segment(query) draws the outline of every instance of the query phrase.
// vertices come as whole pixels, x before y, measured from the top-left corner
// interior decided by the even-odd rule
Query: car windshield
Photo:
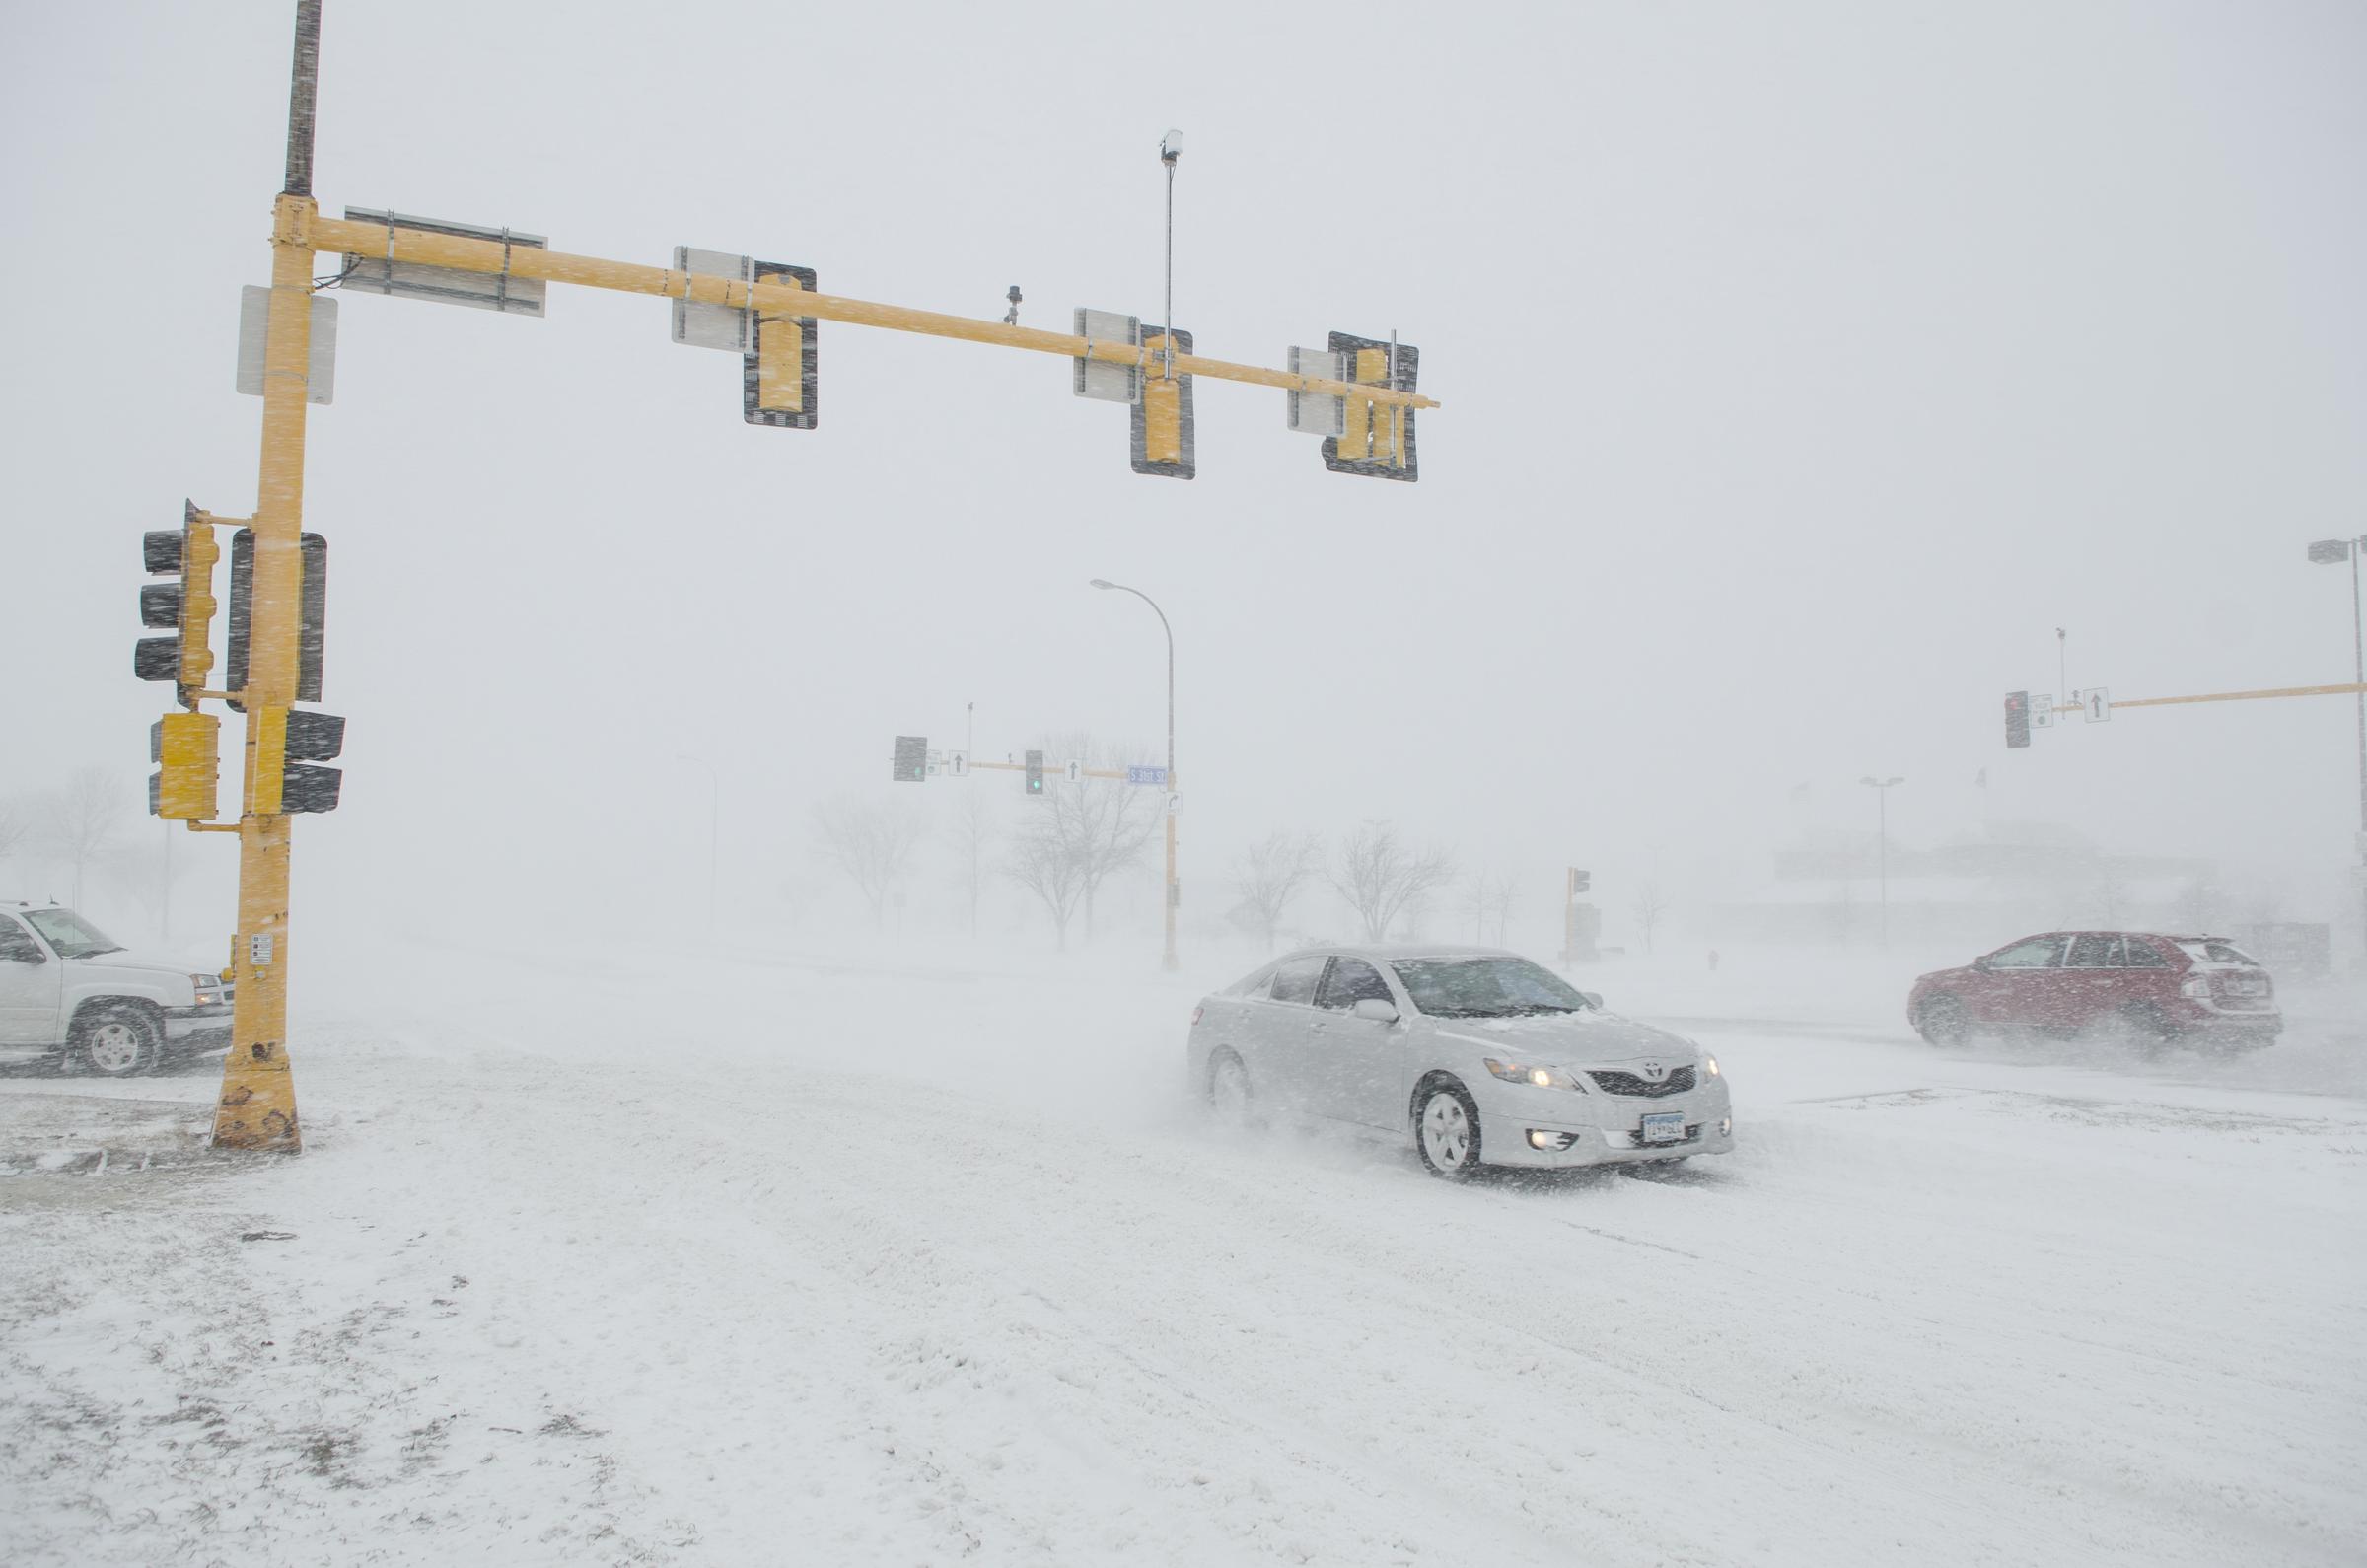
[[[70,961],[124,949],[67,908],[26,911],[24,918],[35,927],[62,959]]]
[[[1551,972],[1527,960],[1508,957],[1474,957],[1393,961],[1393,967],[1420,1012],[1429,1016],[1471,1018],[1508,1017],[1580,1011],[1589,1005],[1583,995]]]

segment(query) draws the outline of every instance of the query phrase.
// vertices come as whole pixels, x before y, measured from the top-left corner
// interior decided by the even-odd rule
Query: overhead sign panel
[[[1288,429],[1335,438],[1345,433],[1345,402],[1340,396],[1293,390],[1286,393]],[[1288,349],[1287,368],[1292,375],[1334,381],[1346,380],[1341,354],[1331,351],[1293,346]]]
[[[747,355],[756,348],[751,313],[735,307],[677,298],[673,303],[672,333],[675,343]],[[755,262],[751,256],[679,246],[674,250],[674,270],[692,274],[724,277],[747,283],[753,282]]]
[[[348,291],[371,292],[539,318],[544,314],[545,283],[540,279],[516,277],[506,269],[497,273],[482,273],[393,259],[390,253],[375,256],[347,253],[339,286]],[[546,238],[506,229],[440,221],[386,211],[346,208],[346,221],[501,244],[506,251],[523,249],[546,249]]]
[[[1132,404],[1140,402],[1142,376],[1137,365],[1078,357],[1072,359],[1072,392],[1078,396]],[[1073,314],[1073,333],[1093,344],[1122,344],[1139,352],[1142,343],[1140,322],[1137,317],[1077,307]]]
[[[270,289],[251,285],[242,287],[237,366],[235,385],[239,393],[259,396],[264,395]],[[311,311],[306,385],[308,402],[325,405],[332,402],[338,303],[330,296],[315,292],[310,298]]]
[[[1162,765],[1128,765],[1126,782],[1130,785],[1160,787],[1165,787],[1168,781],[1168,769]]]

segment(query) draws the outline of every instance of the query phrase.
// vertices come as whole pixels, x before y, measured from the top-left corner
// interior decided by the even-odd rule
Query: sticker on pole
[[[272,962],[274,946],[273,935],[267,932],[260,932],[250,936],[249,951],[250,963],[253,965],[266,965]]]

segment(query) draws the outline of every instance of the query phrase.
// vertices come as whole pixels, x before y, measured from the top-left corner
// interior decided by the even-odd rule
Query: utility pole
[[[2348,560],[2353,596],[2354,673],[2357,735],[2360,820],[2354,875],[2359,881],[2362,903],[2362,934],[2367,937],[2367,613],[2363,613],[2359,555],[2367,548],[2367,535],[2351,538],[2316,541],[2309,546],[2309,560],[2319,565]]]
[[[1889,947],[1888,926],[1887,856],[1888,845],[1887,824],[1887,796],[1890,789],[1903,782],[1903,778],[1896,776],[1879,780],[1871,776],[1861,777],[1860,784],[1876,789],[1878,797],[1878,856],[1880,898],[1880,942],[1885,949]]]

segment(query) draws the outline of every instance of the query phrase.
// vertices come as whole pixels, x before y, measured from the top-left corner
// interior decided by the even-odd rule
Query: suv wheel
[[[1942,995],[1927,1000],[1919,1011],[1916,1023],[1918,1032],[1928,1043],[1946,1048],[1961,1048],[1967,1044],[1971,1035],[1970,1022],[1962,1003],[1954,997]]]
[[[2127,1038],[2142,1052],[2152,1054],[2170,1045],[2178,1037],[2178,1030],[2151,1004],[2138,1003],[2122,1007],[2116,1018]]]
[[[139,1008],[119,1005],[90,1010],[78,1018],[73,1032],[73,1053],[91,1073],[109,1078],[130,1077],[150,1070],[156,1065],[160,1043],[158,1031],[152,1020]]]

